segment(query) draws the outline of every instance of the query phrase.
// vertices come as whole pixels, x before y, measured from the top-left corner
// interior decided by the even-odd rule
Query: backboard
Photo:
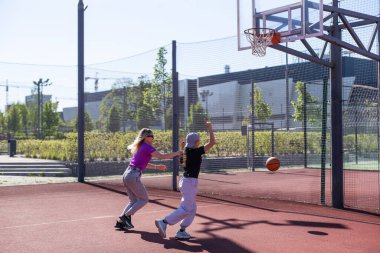
[[[281,34],[281,43],[303,39],[311,37],[317,37],[323,34],[324,29],[323,24],[324,13],[323,12],[323,5],[326,0],[241,0],[237,0],[237,15],[238,37],[238,50],[243,50],[250,49],[251,47],[244,34],[244,30],[251,28],[269,28],[274,29]]]

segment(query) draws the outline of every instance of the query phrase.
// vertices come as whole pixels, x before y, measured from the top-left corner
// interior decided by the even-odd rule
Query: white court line
[[[92,220],[101,219],[115,218],[117,216],[113,215],[109,215],[105,216],[99,216],[87,218],[78,219],[66,220],[52,222],[48,222],[38,223],[26,225],[12,226],[4,227],[0,227],[0,230],[13,229],[29,227],[34,227],[38,226],[51,225],[57,224],[68,223],[86,221]],[[162,210],[143,212],[139,212],[135,215],[141,215],[155,213],[162,212],[166,211],[167,213],[168,209],[162,209]],[[226,204],[212,204],[214,205],[210,205],[198,206],[198,208],[204,208],[224,205]]]

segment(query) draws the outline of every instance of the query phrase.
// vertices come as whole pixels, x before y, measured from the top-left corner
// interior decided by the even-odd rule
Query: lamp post
[[[205,102],[206,102],[206,112],[208,115],[208,97],[212,96],[213,94],[213,92],[211,92],[208,90],[202,90],[202,92],[200,92],[200,94],[202,97],[202,101]]]

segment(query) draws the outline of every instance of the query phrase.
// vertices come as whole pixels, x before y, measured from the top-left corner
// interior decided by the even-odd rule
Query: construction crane
[[[20,88],[29,89],[33,88],[31,86],[17,85],[10,85],[7,79],[5,82],[1,83],[0,82],[0,86],[6,87],[5,88],[6,94],[6,106],[5,110],[7,110],[9,105],[9,87],[16,88]]]
[[[114,77],[102,77],[104,78],[98,77],[98,72],[96,72],[95,77],[89,76],[85,77],[85,81],[90,80],[94,80],[94,88],[95,92],[97,92],[99,87],[99,80],[114,80],[123,79],[119,77],[118,78]]]

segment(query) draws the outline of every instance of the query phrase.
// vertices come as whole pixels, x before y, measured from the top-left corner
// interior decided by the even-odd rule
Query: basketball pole
[[[334,43],[331,43],[330,60],[334,65],[334,67],[330,69],[331,77],[331,144],[332,142],[331,151],[332,181],[332,206],[341,210],[344,206],[344,198],[343,191],[344,193],[343,174],[343,140],[342,105],[342,48]],[[339,17],[334,15],[333,20],[331,36],[340,41],[341,41],[341,29],[339,26]],[[339,8],[339,0],[333,0],[333,7]]]

